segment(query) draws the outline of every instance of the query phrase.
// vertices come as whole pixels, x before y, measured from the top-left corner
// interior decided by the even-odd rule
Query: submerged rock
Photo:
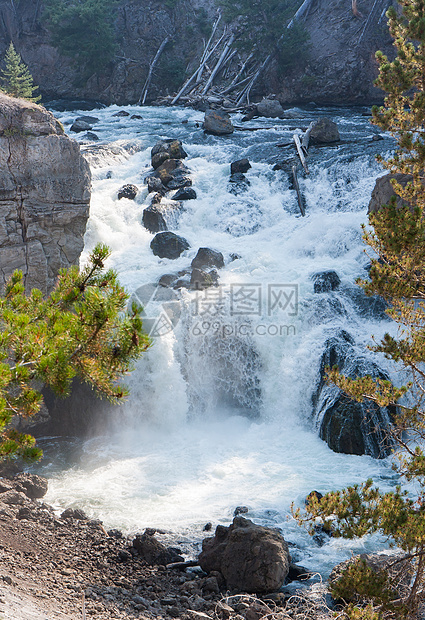
[[[178,217],[183,210],[181,203],[171,201],[168,203],[154,202],[148,207],[144,209],[142,219],[144,227],[152,233],[155,233],[168,230],[172,225],[177,223]]]
[[[195,190],[190,187],[184,187],[179,189],[178,189],[175,194],[170,198],[173,200],[181,200],[183,201],[196,199],[197,197]]]
[[[245,158],[231,163],[231,175],[232,175],[236,173],[240,173],[244,174],[245,173],[252,167],[248,159],[246,158]]]
[[[344,375],[354,378],[368,375],[385,380],[389,380],[388,375],[381,370],[375,363],[357,354],[354,348],[354,341],[348,333],[342,330],[337,335],[329,339],[326,343],[320,366],[320,377],[318,385],[313,395],[313,407],[319,430],[320,437],[325,440],[333,451],[347,454],[368,455],[378,458],[384,458],[392,451],[393,443],[389,433],[392,419],[395,412],[393,407],[380,407],[372,402],[357,402],[348,398],[340,389],[333,385],[328,385],[325,380],[325,368],[337,366]]]
[[[312,278],[314,282],[314,293],[320,293],[329,292],[337,289],[340,285],[341,281],[338,275],[335,271],[331,270],[313,274]]]
[[[202,551],[198,558],[201,568],[206,572],[219,571],[223,577],[227,588],[244,592],[261,593],[271,592],[279,589],[284,583],[289,571],[290,557],[287,544],[282,535],[275,530],[256,525],[250,520],[237,516],[229,527],[217,526],[214,537],[205,539],[202,544]]]
[[[215,267],[219,269],[224,267],[224,258],[222,253],[208,248],[203,247],[198,249],[198,251],[194,259],[192,260],[191,267],[195,269],[204,269],[208,267]]]

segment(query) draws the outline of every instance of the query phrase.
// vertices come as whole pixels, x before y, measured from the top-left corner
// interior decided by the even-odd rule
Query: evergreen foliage
[[[313,497],[301,519],[313,521],[318,517],[331,523],[334,535],[350,538],[380,531],[405,552],[413,577],[407,592],[388,600],[383,595],[385,588],[374,590],[370,575],[357,569],[351,575],[351,582],[370,604],[366,610],[352,605],[346,609],[346,617],[353,619],[380,618],[417,618],[424,611],[425,597],[425,368],[425,215],[425,131],[425,0],[399,0],[401,12],[392,7],[388,10],[389,27],[398,54],[392,62],[378,51],[379,75],[376,84],[387,93],[384,106],[372,108],[373,122],[384,130],[390,131],[397,141],[397,149],[389,161],[379,160],[390,172],[408,174],[410,179],[405,187],[393,180],[395,193],[404,201],[404,206],[397,206],[395,198],[369,217],[370,229],[364,229],[364,240],[375,252],[368,280],[359,282],[368,295],[380,294],[391,304],[388,313],[399,327],[397,337],[386,334],[381,342],[370,348],[399,364],[401,370],[408,373],[410,381],[400,388],[389,382],[366,377],[351,379],[340,375],[337,368],[328,369],[328,378],[358,402],[368,398],[380,406],[399,405],[392,433],[401,449],[393,466],[404,480],[414,483],[415,495],[409,495],[398,486],[394,492],[382,493],[372,485],[371,481],[328,494],[320,500]]]
[[[44,16],[50,29],[52,43],[65,55],[73,58],[83,73],[83,79],[88,79],[90,75],[103,69],[113,58],[117,46],[114,33],[114,19],[118,0],[46,0]]]
[[[13,424],[13,416],[30,417],[40,410],[43,398],[38,388],[44,383],[60,395],[67,396],[74,378],[89,383],[98,393],[114,402],[119,402],[127,393],[116,381],[131,370],[132,364],[151,344],[143,330],[138,307],[133,307],[131,313],[126,312],[128,296],[120,285],[114,270],[105,270],[104,263],[109,253],[107,247],[99,245],[95,248],[86,267],[80,271],[75,267],[61,271],[55,288],[46,299],[38,289],[33,289],[29,295],[25,295],[22,272],[16,271],[6,285],[4,294],[0,300],[0,460],[20,457],[26,460],[40,459],[41,455],[32,436],[18,432]]]
[[[7,94],[14,97],[23,98],[33,102],[38,102],[42,96],[34,96],[34,92],[38,89],[38,86],[34,86],[33,79],[28,68],[22,61],[21,57],[16,51],[12,42],[11,42],[6,52],[4,59],[5,67],[0,73],[1,89]]]

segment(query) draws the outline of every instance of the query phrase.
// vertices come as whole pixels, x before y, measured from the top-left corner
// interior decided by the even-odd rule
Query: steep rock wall
[[[50,43],[50,36],[43,19],[43,1],[20,0],[19,4],[4,0],[0,0],[0,55],[3,55],[10,40],[14,42],[46,97],[81,98],[95,99],[107,103],[136,103],[140,96],[149,66],[162,40],[169,35],[170,41],[160,61],[167,71],[156,70],[149,93],[150,98],[173,93],[178,89],[179,73],[182,69],[194,70],[200,58],[207,33],[204,25],[213,23],[217,8],[217,0],[176,0],[171,9],[161,0],[121,0],[115,22],[116,40],[119,48],[112,63],[99,75],[94,74],[85,82],[81,80],[81,72],[72,60],[61,55]],[[357,0],[358,14],[354,15],[348,0],[313,0],[309,12],[302,21],[310,36],[310,60],[306,63],[295,64],[283,72],[275,63],[271,63],[263,80],[259,80],[253,93],[259,96],[273,92],[278,94],[283,103],[292,104],[297,102],[336,103],[368,103],[382,100],[384,94],[372,86],[377,74],[375,52],[379,49],[392,54],[391,42],[386,25],[385,12],[392,0]],[[260,62],[265,55],[261,49],[255,52]]]
[[[83,247],[83,239],[89,212],[90,190],[90,172],[88,164],[80,153],[78,144],[66,136],[60,123],[48,112],[39,106],[23,100],[13,99],[0,93],[0,283],[4,283],[15,269],[23,270],[27,290],[37,286],[45,294],[51,290],[60,269],[77,263]]]

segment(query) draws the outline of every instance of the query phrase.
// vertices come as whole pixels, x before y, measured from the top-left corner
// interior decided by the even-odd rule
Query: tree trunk
[[[162,42],[156,53],[154,58],[150,64],[147,78],[145,84],[138,102],[138,105],[144,105],[146,100],[147,95],[153,72],[154,69],[165,47],[171,38],[167,35],[165,39]]]

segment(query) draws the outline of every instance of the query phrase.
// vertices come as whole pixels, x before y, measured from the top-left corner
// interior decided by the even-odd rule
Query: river
[[[235,125],[260,129],[222,137],[206,136],[202,130],[203,113],[184,108],[126,107],[130,117],[113,116],[123,108],[112,106],[87,113],[100,119],[93,128],[103,144],[113,146],[113,151],[81,144],[91,152],[93,193],[82,262],[97,242],[107,243],[111,250],[110,263],[131,295],[135,293],[144,302],[149,328],[157,322],[153,345],[127,380],[132,394],[113,419],[107,418],[96,436],[85,442],[44,440],[45,458],[38,470],[50,480],[47,501],[60,510],[68,506],[80,506],[92,517],[101,518],[107,527],[119,527],[129,534],[149,526],[163,529],[194,553],[203,535],[204,524],[230,524],[235,506],[247,506],[249,519],[280,528],[292,547],[293,559],[326,576],[334,564],[356,552],[378,548],[386,544],[377,536],[351,541],[331,539],[320,547],[291,517],[291,503],[302,506],[305,496],[313,489],[324,492],[372,477],[386,490],[396,484],[388,460],[333,453],[318,436],[311,403],[325,341],[342,327],[352,335],[361,354],[373,335],[378,337],[392,326],[359,303],[355,279],[366,274],[367,258],[360,234],[375,179],[384,172],[375,161],[375,153],[391,151],[392,139],[372,140],[377,132],[362,109],[320,108],[313,106],[295,110],[297,119],[255,119],[243,125],[239,114],[232,116]],[[197,199],[189,201],[171,229],[189,241],[191,247],[176,260],[158,259],[149,248],[153,235],[142,226],[142,213],[150,201],[144,179],[150,168],[150,150],[159,138],[181,138]],[[294,147],[277,147],[278,143],[290,143],[294,128],[305,127],[320,116],[328,116],[338,123],[342,144],[310,149],[308,177],[300,175],[300,186],[306,202],[306,216],[302,218],[287,174],[273,166],[294,156]],[[219,273],[219,287],[199,292],[183,290],[164,303],[155,293],[160,276],[188,268],[199,247],[210,247],[224,254],[225,266]],[[229,182],[230,162],[247,157],[253,166],[246,175],[249,184],[238,193]],[[314,294],[312,274],[334,269],[342,280],[338,291]],[[134,184],[141,190],[135,200],[117,199],[117,191],[125,182]],[[88,112],[76,111],[56,113],[68,131],[74,118]],[[171,325],[161,331],[158,320],[172,307]],[[83,134],[70,134],[84,144]]]

